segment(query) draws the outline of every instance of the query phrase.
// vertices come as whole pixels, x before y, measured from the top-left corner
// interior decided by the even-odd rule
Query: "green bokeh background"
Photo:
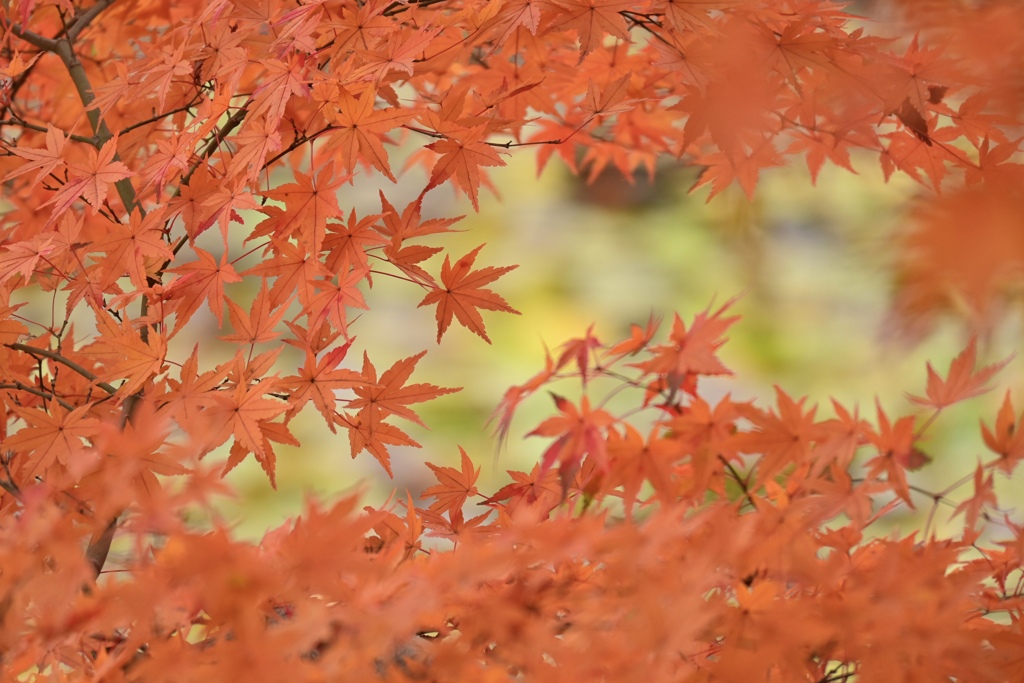
[[[423,292],[408,283],[377,275],[366,298],[371,308],[351,327],[358,340],[349,359],[357,365],[365,348],[380,372],[396,360],[429,349],[410,381],[463,387],[462,391],[415,407],[431,430],[397,421],[423,448],[393,449],[394,480],[389,480],[368,452],[351,461],[346,436],[331,434],[311,406],[292,425],[303,446],[279,449],[277,492],[251,458],[228,476],[240,495],[220,509],[239,534],[253,538],[301,512],[304,496],[332,497],[343,491],[361,490],[367,504],[380,505],[393,495],[417,494],[434,479],[423,463],[458,465],[460,444],[482,469],[479,490],[490,493],[506,482],[505,469],[529,470],[547,441],[523,436],[553,411],[544,393],[526,402],[517,415],[507,448],[499,452],[485,422],[509,386],[523,382],[543,367],[544,345],[553,350],[594,323],[597,337],[612,343],[627,336],[630,322],[644,323],[652,312],[668,321],[676,310],[686,320],[711,305],[742,295],[734,310],[743,316],[720,355],[737,376],[705,384],[711,398],[730,392],[736,399],[772,403],[775,384],[820,406],[820,415],[831,414],[830,397],[852,406],[873,421],[876,396],[892,418],[912,409],[903,392],[924,393],[926,359],[943,372],[969,336],[956,320],[911,347],[891,333],[892,264],[909,200],[923,189],[902,175],[885,184],[871,156],[853,160],[860,174],[826,167],[814,187],[802,164],[763,173],[753,202],[734,187],[706,203],[706,189],[687,194],[696,176],[694,169],[668,168],[652,184],[605,175],[591,188],[554,162],[538,179],[533,152],[515,152],[490,176],[502,199],[484,194],[479,213],[447,186],[433,191],[424,202],[424,218],[465,214],[459,233],[434,236],[456,258],[485,242],[475,266],[520,264],[492,286],[523,315],[483,313],[492,346],[455,323],[438,346],[432,308],[416,309]],[[949,411],[929,432],[925,449],[936,461],[915,477],[918,484],[937,491],[971,471],[984,452],[977,426],[980,415],[991,423],[1003,394],[1000,390]],[[340,207],[363,214],[379,212],[378,186],[365,179],[341,190]],[[1020,321],[1007,321],[983,350],[988,361],[1004,357],[1016,347]],[[399,211],[424,186],[422,175],[413,171],[383,190]],[[1020,386],[1019,361],[998,377],[997,388]],[[896,524],[915,525],[923,512],[911,519],[896,515]],[[427,269],[438,273],[439,257]]]

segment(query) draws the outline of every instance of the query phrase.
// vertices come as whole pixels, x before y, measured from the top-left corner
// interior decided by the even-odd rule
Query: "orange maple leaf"
[[[315,284],[321,278],[329,277],[333,274],[342,272],[342,264],[335,262],[329,269],[321,261],[309,257],[309,247],[304,244],[296,244],[284,239],[271,238],[271,244],[267,247],[266,252],[274,255],[263,260],[255,266],[243,272],[243,276],[255,275],[275,279],[269,291],[272,308],[276,308],[283,305],[298,293],[299,302],[305,307],[310,305],[318,290]]]
[[[416,423],[421,426],[425,426],[417,414],[405,405],[426,401],[443,395],[460,391],[460,388],[446,388],[424,383],[405,385],[419,360],[425,355],[426,350],[415,355],[396,362],[377,379],[376,369],[364,352],[362,374],[366,380],[364,384],[354,390],[358,398],[349,401],[349,408],[371,408],[385,415],[393,414]]]
[[[422,383],[405,386],[417,362],[427,352],[423,352],[398,361],[378,379],[376,371],[365,352],[361,374],[364,379],[363,385],[352,387],[357,397],[349,401],[348,407],[359,411],[354,417],[339,414],[336,420],[350,430],[350,446],[353,459],[363,450],[369,450],[391,476],[390,457],[385,444],[420,446],[399,428],[383,422],[388,415],[396,415],[420,425],[425,426],[417,414],[406,405],[429,400],[445,394],[456,392],[460,388],[448,388]]]
[[[723,313],[735,302],[733,298],[712,314],[709,309],[696,315],[688,331],[677,313],[674,319],[669,344],[655,346],[651,350],[654,357],[646,361],[630,364],[645,372],[664,376],[673,395],[682,387],[686,388],[688,378],[699,375],[728,375],[733,373],[717,358],[717,351],[727,339],[723,336],[728,328],[738,320],[738,316],[723,317]]]
[[[589,53],[601,46],[605,34],[611,35],[627,43],[631,42],[626,23],[620,11],[630,9],[635,3],[630,0],[554,0],[558,5],[564,8],[562,20],[553,26],[554,29],[571,29],[577,32],[580,44],[580,64]]]
[[[1000,456],[1000,460],[995,465],[1009,476],[1020,461],[1024,459],[1024,415],[1016,417],[1009,391],[1007,391],[1002,405],[999,411],[994,429],[990,430],[983,422],[981,425],[983,438],[986,445],[990,450]]]
[[[454,174],[459,188],[469,197],[475,210],[479,211],[479,200],[478,195],[481,182],[488,182],[486,176],[481,172],[480,167],[506,165],[497,150],[484,141],[488,131],[488,125],[480,125],[465,130],[464,134],[450,133],[443,139],[425,147],[441,155],[434,164],[426,191],[438,186]]]
[[[194,252],[198,259],[172,268],[167,268],[167,272],[179,273],[181,276],[164,289],[164,298],[173,302],[173,311],[175,315],[175,333],[181,329],[205,301],[217,320],[218,326],[223,325],[224,291],[224,284],[237,283],[242,279],[228,260],[228,254],[224,251],[218,263],[210,253],[198,247],[194,247]]]
[[[131,212],[128,225],[116,223],[110,227],[107,237],[93,246],[95,250],[107,254],[100,262],[103,275],[101,286],[108,288],[110,284],[127,273],[133,285],[138,289],[145,289],[148,285],[147,260],[152,264],[158,260],[171,260],[174,256],[172,250],[164,240],[163,216],[161,211],[148,212],[144,218],[137,209]]]
[[[100,334],[97,340],[82,348],[83,353],[94,357],[102,369],[93,381],[99,384],[124,379],[124,383],[118,388],[115,395],[119,401],[143,388],[146,382],[163,370],[167,347],[166,337],[159,334],[148,334],[144,341],[139,330],[134,330],[129,322],[125,320],[120,326],[106,311],[96,311],[97,328]]]
[[[608,464],[605,438],[601,432],[616,421],[610,413],[600,409],[592,409],[587,395],[582,397],[579,408],[566,398],[551,393],[561,415],[546,419],[526,436],[557,436],[555,440],[543,454],[541,462],[541,477],[553,466],[557,459],[559,463],[559,477],[565,490],[587,455],[593,456],[599,469],[607,470]]]
[[[977,339],[973,336],[966,348],[951,362],[947,380],[942,380],[930,363],[926,364],[928,375],[926,397],[908,396],[909,400],[917,405],[939,409],[943,408],[963,400],[983,394],[988,390],[984,385],[1011,360],[1011,356],[997,363],[974,370],[977,350]]]
[[[460,511],[466,500],[478,492],[475,483],[480,473],[480,468],[474,469],[472,460],[461,446],[459,446],[461,457],[461,470],[449,467],[436,466],[431,463],[425,463],[434,473],[440,483],[430,487],[421,493],[420,498],[433,497],[437,500],[430,504],[429,509],[434,512],[443,513],[449,511]]]
[[[297,413],[311,399],[316,407],[323,416],[332,432],[335,431],[335,406],[337,399],[335,391],[341,389],[348,389],[365,383],[365,379],[358,372],[337,367],[344,358],[355,338],[353,337],[344,344],[327,353],[318,362],[310,349],[306,349],[306,360],[298,375],[290,376],[280,380],[279,385],[290,390],[289,418]]]
[[[641,487],[645,481],[650,483],[659,500],[669,505],[677,491],[677,484],[673,481],[672,470],[673,463],[685,452],[675,440],[657,437],[657,430],[652,431],[646,441],[640,432],[627,422],[621,437],[615,429],[609,429],[606,446],[611,468],[605,490],[622,486],[622,500],[627,519],[632,518],[633,507],[638,503]]]
[[[274,311],[264,278],[261,284],[261,288],[250,309],[250,313],[246,313],[243,308],[232,300],[228,298],[229,314],[235,332],[220,337],[221,340],[243,344],[252,344],[271,341],[280,336],[283,332],[274,330],[285,314],[289,301]]]
[[[274,236],[285,240],[296,232],[298,241],[307,245],[312,253],[318,254],[322,248],[328,219],[343,216],[338,203],[337,191],[351,176],[346,174],[335,176],[334,161],[329,161],[315,175],[296,171],[295,182],[279,186],[275,189],[263,192],[264,196],[284,202],[286,211],[274,217],[278,220],[271,221]],[[265,228],[253,233],[249,240],[266,232]]]
[[[913,416],[904,416],[892,424],[876,399],[876,409],[878,417],[878,430],[866,429],[867,439],[877,448],[877,455],[866,462],[869,477],[876,477],[883,472],[887,475],[886,481],[893,491],[912,508],[914,507],[906,477],[906,470],[915,470],[925,465],[931,459],[917,447]]]
[[[348,306],[365,310],[369,308],[362,293],[357,287],[368,276],[368,272],[357,267],[352,267],[345,256],[337,272],[337,284],[333,280],[314,280],[313,285],[319,291],[303,309],[300,315],[308,315],[310,328],[315,328],[327,321],[348,338],[347,325],[349,321],[347,311]]]
[[[486,333],[482,317],[477,309],[503,311],[519,315],[520,312],[510,307],[504,299],[492,291],[481,287],[519,266],[487,267],[471,272],[471,268],[483,244],[459,259],[453,267],[447,254],[441,272],[442,287],[438,287],[427,294],[418,306],[437,304],[436,318],[438,323],[438,343],[454,317],[464,326],[491,343]]]
[[[329,139],[326,146],[339,149],[341,164],[350,175],[353,171],[357,161],[364,161],[381,172],[392,182],[396,182],[388,162],[388,155],[381,142],[387,140],[385,133],[401,125],[414,116],[416,112],[410,109],[393,107],[382,109],[374,109],[376,94],[374,88],[369,88],[357,99],[344,88],[335,102],[338,106],[337,113],[328,107],[326,116],[336,129]]]
[[[421,215],[423,196],[421,195],[407,205],[400,215],[398,210],[388,202],[384,194],[379,192],[382,208],[382,223],[378,226],[378,230],[397,244],[411,238],[451,231],[450,226],[465,217],[459,216],[451,218],[438,218],[421,220]]]
[[[414,66],[417,58],[422,57],[432,40],[442,31],[442,27],[423,26],[414,34],[398,31],[389,31],[387,43],[377,50],[359,50],[358,54],[365,59],[365,64],[354,71],[350,77],[354,80],[363,80],[378,83],[394,70],[404,71],[411,76],[414,72]]]
[[[70,175],[68,182],[50,199],[40,206],[55,204],[47,224],[49,225],[66,210],[81,196],[91,205],[94,211],[99,210],[106,198],[109,184],[132,176],[132,171],[123,162],[112,160],[117,152],[117,135],[103,145],[98,152],[92,147],[88,148],[88,159],[84,162],[69,165]]]
[[[29,161],[19,166],[3,177],[3,182],[36,169],[40,169],[32,182],[33,185],[37,184],[63,160],[64,147],[67,140],[62,131],[51,124],[47,124],[46,145],[46,150],[15,147],[6,147],[12,153]]]
[[[240,354],[235,357],[234,363],[239,377],[232,391],[228,392],[217,392],[216,398],[218,405],[210,410],[221,418],[221,433],[217,442],[222,443],[229,435],[233,435],[240,447],[260,457],[266,454],[265,446],[266,442],[261,426],[264,422],[268,422],[287,410],[288,406],[284,401],[262,398],[276,390],[277,377],[264,378],[259,382],[243,380],[245,374],[243,370],[245,364]]]
[[[8,408],[28,425],[5,439],[4,447],[25,456],[23,476],[29,478],[42,473],[57,463],[67,465],[71,455],[85,448],[83,439],[93,439],[99,420],[89,416],[90,405],[79,406],[70,411],[61,406],[56,400],[51,400],[45,409],[23,407],[10,403]]]

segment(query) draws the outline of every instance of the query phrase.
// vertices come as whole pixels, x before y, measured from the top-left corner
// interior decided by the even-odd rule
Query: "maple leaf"
[[[556,370],[561,369],[571,360],[575,360],[577,369],[584,387],[586,387],[591,356],[591,350],[601,348],[602,344],[593,334],[593,324],[587,330],[584,337],[567,341],[562,345],[562,352],[556,363]]]
[[[246,189],[247,183],[243,180],[237,180],[232,184],[226,183],[213,185],[215,190],[204,196],[202,206],[206,213],[206,217],[189,234],[193,239],[203,232],[215,223],[219,226],[225,251],[228,249],[228,236],[231,222],[243,223],[242,217],[237,211],[242,210],[261,210],[260,205],[256,203],[251,192]]]
[[[164,288],[163,298],[173,302],[173,311],[176,317],[175,324],[175,333],[184,326],[199,307],[205,302],[217,320],[218,327],[223,326],[224,292],[224,284],[241,282],[242,279],[228,260],[228,252],[222,253],[219,264],[214,258],[212,254],[198,247],[193,248],[198,260],[167,268],[167,272],[177,273],[182,275]]]
[[[340,389],[348,389],[365,384],[365,379],[357,372],[337,367],[345,357],[355,338],[353,337],[344,344],[325,354],[318,363],[312,350],[306,349],[306,360],[298,375],[286,377],[278,381],[280,386],[290,391],[288,416],[293,416],[299,412],[310,399],[315,406],[323,416],[332,432],[335,431],[335,406],[337,399],[335,392]]]
[[[339,148],[342,167],[350,174],[354,171],[356,163],[361,160],[380,171],[392,182],[397,182],[389,167],[387,153],[382,144],[387,132],[403,124],[416,115],[415,110],[394,107],[382,109],[374,109],[375,92],[372,88],[363,92],[358,99],[342,88],[339,97],[335,101],[338,110],[329,107],[327,117],[336,128],[328,140],[328,146]]]
[[[294,96],[298,97],[307,96],[309,92],[307,71],[311,68],[315,68],[316,60],[315,56],[292,52],[289,56],[287,62],[274,58],[263,59],[258,61],[267,71],[266,77],[261,80],[261,84],[253,92],[249,115],[254,119],[264,115],[270,125],[276,125],[283,115],[290,99]]]
[[[28,425],[6,439],[3,446],[26,457],[23,476],[30,478],[44,473],[56,464],[67,465],[72,454],[83,451],[86,439],[94,438],[99,421],[89,415],[90,405],[82,405],[68,411],[55,400],[47,402],[46,410],[35,408],[24,408],[14,404],[8,404],[10,409]]]
[[[1008,475],[1012,474],[1018,463],[1024,459],[1024,415],[1016,417],[1009,390],[1007,391],[997,417],[993,430],[989,429],[982,421],[981,425],[983,438],[986,445],[990,450],[1001,457],[994,465]]]
[[[606,33],[628,43],[630,39],[625,20],[619,12],[628,9],[634,5],[633,0],[553,0],[560,6],[566,8],[559,21],[553,24],[552,29],[571,29],[577,32],[580,44],[580,64],[588,54],[599,48]]]
[[[355,265],[357,269],[368,271],[370,270],[367,254],[368,251],[388,243],[387,239],[378,231],[376,224],[383,214],[371,214],[358,219],[354,209],[350,211],[347,224],[335,223],[328,223],[326,236],[322,248],[328,252],[324,264],[328,272],[336,272],[341,262],[345,260]]]
[[[0,284],[17,275],[21,275],[27,283],[30,280],[40,260],[48,259],[57,247],[53,234],[37,233],[31,240],[5,245],[0,253]]]
[[[628,72],[621,77],[610,83],[602,89],[591,79],[583,107],[592,117],[613,115],[630,111],[635,105],[643,101],[642,99],[625,100],[633,73]]]
[[[276,387],[277,377],[264,378],[260,381],[236,381],[231,392],[217,392],[215,397],[217,402],[215,407],[210,408],[211,416],[218,418],[222,426],[217,442],[222,443],[232,434],[245,453],[252,453],[262,458],[266,453],[265,447],[266,441],[261,426],[287,411],[288,405],[283,401],[264,398],[265,395],[273,393]],[[240,354],[233,359],[235,372],[243,374],[245,364]]]
[[[717,350],[727,341],[723,334],[738,320],[738,316],[722,317],[735,301],[733,298],[712,314],[709,309],[696,315],[688,331],[679,314],[675,315],[670,336],[671,344],[654,346],[651,350],[653,357],[649,360],[631,364],[645,372],[664,376],[673,395],[685,384],[688,377],[698,375],[727,375],[732,373],[717,357]]]
[[[229,308],[229,315],[235,332],[219,337],[225,341],[251,345],[258,343],[272,341],[283,333],[275,329],[280,322],[287,310],[287,302],[274,311],[266,284],[266,280],[262,279],[260,290],[253,302],[249,314],[231,299],[227,300]]]
[[[450,512],[459,512],[468,498],[477,494],[475,483],[480,473],[480,468],[474,469],[472,461],[463,448],[459,446],[461,457],[461,470],[449,467],[436,466],[428,462],[426,466],[433,471],[440,483],[424,490],[421,494],[421,498],[433,497],[437,499],[428,507],[433,512],[439,513]]]
[[[461,508],[455,508],[442,513],[429,509],[420,509],[418,513],[422,519],[424,527],[430,531],[426,535],[433,538],[445,538],[449,540],[457,547],[460,538],[465,537],[468,532],[485,528],[483,524],[493,511],[489,510],[468,520],[465,519]]]
[[[227,167],[228,176],[256,179],[264,168],[267,156],[281,148],[282,144],[281,133],[269,118],[262,118],[244,127],[232,140],[238,148]]]
[[[14,317],[16,311],[28,303],[22,303],[14,306],[0,306],[0,344],[9,344],[16,343],[24,336],[28,335],[28,329]],[[3,367],[2,362],[0,359],[0,367]]]
[[[630,339],[624,341],[617,344],[606,351],[606,356],[611,356],[634,355],[647,346],[653,338],[660,326],[661,320],[652,314],[649,318],[647,325],[643,328],[634,323],[631,324]]]
[[[691,192],[710,182],[711,188],[707,198],[708,202],[727,187],[734,181],[738,181],[746,196],[752,200],[761,169],[780,166],[784,163],[770,140],[765,140],[751,152],[739,151],[733,157],[719,151],[700,158],[700,163],[705,166],[698,179],[691,188]]]
[[[389,477],[394,477],[390,462],[390,454],[387,445],[419,448],[420,444],[399,428],[384,421],[381,412],[368,407],[361,410],[354,416],[339,414],[337,422],[349,430],[350,450],[353,459],[364,450],[369,451],[384,469]]]
[[[294,292],[298,292],[298,300],[305,307],[310,305],[316,295],[318,278],[324,278],[343,271],[343,263],[336,263],[330,268],[320,261],[309,257],[309,246],[301,243],[295,244],[289,241],[272,237],[266,251],[274,256],[264,259],[255,266],[243,272],[242,276],[257,275],[265,279],[274,278],[274,282],[269,291],[270,304],[273,309],[282,306],[294,296]]]
[[[506,471],[513,481],[500,489],[482,504],[498,507],[502,501],[510,501],[505,507],[512,507],[521,500],[531,503],[542,501],[549,509],[558,505],[562,500],[563,492],[554,470],[543,472],[539,463],[534,466],[529,474],[517,471]]]
[[[790,464],[802,464],[807,460],[812,444],[824,438],[825,434],[815,420],[816,406],[804,409],[805,397],[795,401],[776,385],[775,389],[778,413],[753,409],[749,406],[741,406],[740,415],[750,421],[757,431],[745,432],[737,441],[737,446],[741,451],[760,454],[757,477],[754,487],[765,484]]]
[[[149,285],[147,271],[147,259],[152,264],[156,262],[169,261],[173,259],[173,252],[164,240],[163,219],[163,211],[150,211],[144,218],[136,208],[131,213],[128,226],[115,222],[106,238],[93,245],[96,251],[104,252],[107,257],[99,260],[104,274],[101,284],[104,288],[127,272],[132,283],[138,290],[146,289]]]
[[[988,390],[984,385],[1013,359],[1013,355],[1001,361],[975,370],[977,350],[977,337],[972,337],[966,348],[951,362],[946,381],[942,379],[935,371],[930,362],[927,365],[928,378],[925,397],[907,395],[910,401],[921,406],[941,409],[963,400],[983,394]]]
[[[379,194],[382,207],[383,221],[378,228],[383,235],[391,238],[392,242],[398,245],[408,239],[434,234],[450,232],[450,226],[465,217],[461,216],[451,218],[437,218],[425,220],[421,220],[421,215],[423,196],[422,194],[408,204],[401,214],[387,200],[382,191]]]
[[[148,380],[163,371],[167,347],[166,338],[159,334],[148,334],[145,338],[126,321],[120,325],[106,312],[96,310],[97,328],[100,334],[95,341],[82,348],[82,353],[94,357],[101,369],[94,380],[97,384],[110,382],[120,379],[125,380],[117,390],[115,396],[119,402],[142,389]]]
[[[254,452],[255,457],[267,476],[272,488],[276,490],[276,456],[271,442],[275,442],[293,446],[301,445],[298,439],[290,432],[285,424],[261,420],[257,422],[258,433],[262,440],[262,449]],[[253,451],[241,441],[236,439],[229,451],[229,456],[223,468],[221,476],[226,476],[230,471],[244,460],[247,454]]]
[[[475,271],[471,270],[477,255],[484,245],[480,245],[460,259],[452,266],[446,254],[441,274],[442,285],[427,294],[418,306],[437,304],[436,318],[438,323],[438,343],[454,317],[464,326],[477,334],[490,344],[479,309],[508,312],[519,315],[503,298],[482,286],[494,280],[519,266],[487,267]]]
[[[327,321],[347,337],[348,333],[347,328],[348,320],[347,307],[369,309],[362,292],[357,288],[367,276],[368,272],[356,267],[352,267],[346,259],[342,263],[337,272],[337,282],[321,280],[314,280],[313,285],[320,292],[311,298],[299,315],[309,315],[309,327],[315,328]]]
[[[100,209],[107,196],[109,184],[130,177],[133,173],[123,162],[114,160],[117,150],[117,136],[115,135],[102,146],[99,151],[91,147],[87,149],[88,158],[85,162],[68,164],[70,174],[68,182],[51,198],[40,206],[55,204],[47,224],[54,222],[81,195],[95,211]]]
[[[352,74],[353,80],[363,80],[378,83],[394,70],[404,71],[411,76],[414,72],[414,61],[422,55],[436,36],[442,31],[442,27],[423,26],[415,33],[410,36],[407,32],[389,31],[386,44],[381,49],[359,50],[358,54],[365,59],[364,65],[356,69]]]
[[[307,245],[311,253],[319,254],[323,244],[328,219],[342,216],[337,197],[337,191],[351,176],[346,174],[335,177],[333,160],[318,171],[314,180],[313,174],[295,172],[296,183],[289,183],[263,193],[264,196],[284,202],[286,211],[276,223],[274,233],[277,238],[285,239],[297,231],[299,241]],[[253,237],[261,233],[255,232]]]
[[[931,459],[916,447],[915,420],[913,416],[904,416],[892,424],[876,399],[876,409],[878,417],[878,430],[866,429],[867,439],[877,448],[877,455],[867,461],[866,466],[870,477],[875,477],[883,471],[887,474],[887,483],[898,496],[912,508],[914,507],[906,477],[906,470],[917,470]]]
[[[188,359],[181,366],[180,379],[168,378],[167,382],[170,388],[162,397],[164,404],[180,427],[188,431],[191,427],[195,427],[200,413],[207,408],[217,405],[217,399],[214,393],[228,373],[227,365],[200,373],[199,368],[199,344],[197,343]]]
[[[632,519],[632,512],[637,503],[641,487],[646,480],[651,484],[659,500],[668,506],[674,499],[677,490],[672,475],[672,464],[685,453],[678,442],[657,436],[658,429],[653,429],[647,440],[632,425],[625,423],[623,436],[614,429],[609,429],[606,450],[610,463],[611,471],[607,478],[614,486],[621,485],[623,505],[627,519]]]
[[[488,3],[488,9],[498,9],[497,14],[487,26],[493,25],[501,34],[495,41],[496,46],[506,44],[508,40],[520,25],[525,28],[532,34],[536,35],[540,24],[542,3],[537,0],[506,0],[501,3]]]
[[[411,421],[421,426],[425,426],[417,414],[405,406],[409,404],[426,401],[443,395],[460,391],[460,388],[445,388],[426,383],[421,383],[404,386],[419,360],[425,355],[426,351],[397,361],[377,379],[376,369],[364,352],[362,375],[367,381],[361,386],[354,389],[357,398],[350,400],[348,405],[350,409],[372,408],[384,415],[395,415]]]
[[[579,408],[566,398],[552,393],[552,397],[561,415],[546,419],[526,436],[557,436],[556,440],[546,449],[541,459],[541,477],[558,461],[559,465],[559,477],[563,486],[563,494],[587,455],[593,456],[599,469],[608,470],[608,460],[603,430],[615,422],[615,418],[603,409],[591,409],[588,397],[582,396]]]
[[[385,246],[384,255],[387,261],[402,271],[413,281],[432,288],[437,286],[433,277],[423,268],[417,264],[444,250],[442,247],[430,247],[423,245],[414,245],[397,248],[394,241]]]
[[[388,416],[395,415],[411,421],[421,426],[425,426],[417,414],[406,405],[429,400],[445,394],[456,392],[460,388],[445,388],[425,383],[404,386],[414,370],[416,364],[425,351],[395,363],[378,378],[375,368],[364,351],[363,364],[361,374],[365,381],[362,385],[353,387],[356,398],[349,401],[348,408],[359,410],[354,417],[338,415],[339,424],[349,429],[351,454],[354,459],[362,450],[369,450],[391,476],[390,457],[386,445],[406,445],[416,447],[420,446],[400,429],[383,421]]]
[[[475,210],[479,212],[479,202],[478,193],[481,182],[486,180],[486,175],[481,171],[481,167],[506,165],[499,153],[494,147],[487,145],[484,139],[489,131],[485,124],[468,129],[462,134],[450,133],[444,139],[431,144],[426,147],[440,155],[433,167],[426,191],[438,186],[449,178],[454,175],[459,188],[469,197]]]
[[[59,164],[63,161],[65,144],[67,140],[60,129],[47,123],[46,146],[45,150],[16,147],[6,147],[11,153],[30,161],[20,165],[4,176],[3,183],[25,173],[38,169],[38,173],[31,183],[37,184]]]

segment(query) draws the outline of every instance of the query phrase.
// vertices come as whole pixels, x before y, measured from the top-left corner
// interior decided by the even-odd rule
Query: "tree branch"
[[[116,1],[114,0],[99,0],[96,4],[75,17],[71,26],[67,28],[66,36],[67,40],[72,42],[76,40],[79,34],[92,23],[95,18]]]
[[[0,383],[0,389],[13,389],[26,392],[37,396],[44,399],[55,400],[64,408],[69,411],[75,410],[75,407],[54,393],[50,392],[27,385],[19,381],[15,381],[11,383]]]
[[[100,388],[112,395],[116,393],[117,389],[108,383],[104,382],[96,382],[97,376],[80,365],[68,359],[59,353],[46,349],[39,348],[20,343],[4,345],[13,350],[21,351],[36,356],[48,358],[64,365],[93,382]]]
[[[0,126],[8,125],[9,126],[16,126],[35,131],[45,133],[49,130],[44,126],[26,121],[16,114],[11,111],[10,118],[0,120]],[[96,138],[73,134],[68,134],[69,139],[77,142],[84,143],[95,146],[96,142]]]
[[[86,113],[96,138],[90,142],[98,149],[113,137],[97,108],[88,108],[94,99],[93,89],[83,66],[73,49],[73,41],[106,9],[116,0],[99,0],[96,4],[76,17],[71,25],[63,34],[54,39],[46,38],[35,33],[24,29],[19,25],[12,26],[11,30],[16,36],[40,49],[57,55],[64,64],[86,109]],[[145,216],[145,211],[138,203],[133,184],[126,178],[115,182],[115,187],[128,214],[136,208]],[[119,161],[121,157],[115,152],[113,159]]]

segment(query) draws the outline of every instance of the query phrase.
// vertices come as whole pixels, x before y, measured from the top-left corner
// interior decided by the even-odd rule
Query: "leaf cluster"
[[[962,3],[938,2],[921,34],[906,41],[879,39],[841,5],[823,0],[450,0],[218,0],[186,6],[129,0],[13,0],[0,3],[0,391],[0,668],[12,680],[123,681],[258,680],[911,680],[1008,681],[1022,678],[1022,527],[997,496],[996,477],[1013,475],[1024,453],[1011,395],[981,438],[995,457],[980,461],[972,478],[930,493],[910,476],[930,460],[920,441],[940,411],[983,390],[999,365],[979,369],[973,341],[942,376],[929,366],[922,415],[875,411],[873,422],[836,403],[829,418],[779,388],[773,407],[707,395],[706,378],[731,374],[719,355],[731,324],[730,304],[673,322],[662,340],[656,319],[614,344],[589,331],[548,357],[540,373],[509,390],[494,416],[503,439],[522,401],[557,382],[579,379],[579,392],[552,393],[556,412],[529,433],[549,442],[538,465],[489,495],[479,491],[473,457],[461,450],[460,468],[430,466],[438,481],[415,499],[360,511],[354,498],[308,508],[255,546],[187,521],[229,490],[222,476],[251,455],[276,484],[278,444],[299,445],[289,423],[311,403],[329,429],[347,435],[352,458],[367,450],[391,475],[391,448],[418,445],[394,420],[423,424],[411,406],[458,390],[412,380],[422,353],[386,362],[352,353],[359,311],[371,311],[374,278],[397,278],[435,311],[438,343],[457,323],[490,343],[482,311],[518,313],[493,286],[516,266],[478,264],[481,246],[459,256],[438,245],[460,218],[430,216],[427,194],[447,186],[478,208],[490,175],[516,147],[536,147],[539,170],[553,157],[592,179],[610,165],[629,178],[667,158],[698,166],[710,199],[734,182],[752,196],[762,170],[801,157],[814,179],[826,163],[853,170],[853,152],[875,156],[886,175],[905,172],[931,191],[911,235],[904,306],[911,311],[942,309],[960,295],[980,321],[1020,266],[1020,91],[992,78],[993,51],[958,33]],[[982,205],[990,261],[955,263],[965,251],[954,228]],[[919,531],[873,538],[872,524],[922,500],[932,506],[929,523]],[[354,209],[358,178],[390,181],[371,213]],[[971,17],[987,28],[1011,23],[1021,8],[993,1]],[[203,341],[212,335],[236,347],[217,363]],[[940,537],[937,516],[947,506],[961,528]],[[50,316],[20,313],[32,298],[49,301]],[[410,150],[399,170],[398,143]]]

